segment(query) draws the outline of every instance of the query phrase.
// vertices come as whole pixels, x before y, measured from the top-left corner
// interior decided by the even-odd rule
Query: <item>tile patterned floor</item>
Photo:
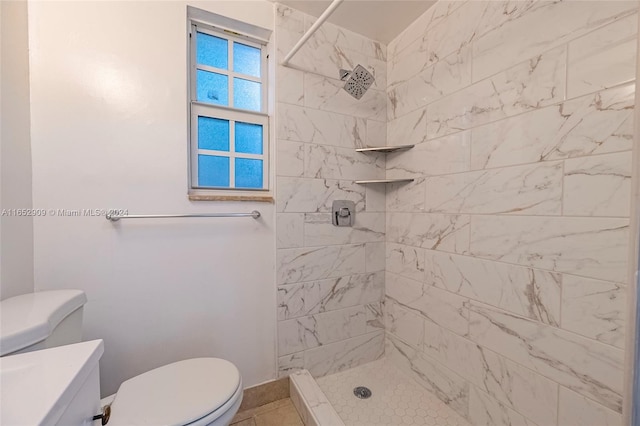
[[[383,357],[382,359],[342,372],[317,379],[318,384],[347,426],[429,425],[458,426],[470,426],[468,422],[436,397],[418,384],[405,373],[399,370]],[[372,392],[370,399],[360,399],[354,396],[353,389],[357,386],[367,386]]]
[[[304,426],[302,421],[289,397],[259,407],[238,412],[232,421],[231,426]]]

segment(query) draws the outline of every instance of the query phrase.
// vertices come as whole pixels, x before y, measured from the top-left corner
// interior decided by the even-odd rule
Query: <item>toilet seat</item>
[[[241,401],[242,389],[240,374],[236,367],[229,361],[215,358],[196,358],[165,365],[130,379],[122,383],[111,406],[111,418],[108,425],[171,425],[178,426],[208,424],[222,416]]]

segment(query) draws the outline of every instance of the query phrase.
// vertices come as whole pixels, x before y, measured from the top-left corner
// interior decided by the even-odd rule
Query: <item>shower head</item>
[[[344,90],[346,91],[352,96],[357,99],[360,99],[373,83],[374,79],[373,75],[361,65],[357,65],[353,71],[350,71],[342,69],[340,71],[340,80],[345,81]]]

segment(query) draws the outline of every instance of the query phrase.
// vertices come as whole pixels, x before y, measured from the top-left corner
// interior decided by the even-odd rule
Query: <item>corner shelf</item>
[[[356,152],[368,153],[371,152],[389,153],[403,150],[407,150],[412,148],[416,145],[410,144],[405,145],[378,147],[357,148]],[[412,182],[415,180],[412,178],[401,178],[397,179],[383,179],[361,180],[356,180],[355,183],[364,185],[369,184],[378,184],[395,183]]]
[[[357,184],[373,184],[390,183],[394,183],[411,182],[415,180],[412,178],[402,178],[400,179],[388,179],[366,180],[358,180],[354,182]]]
[[[390,146],[378,147],[374,147],[360,148],[356,149],[356,152],[375,152],[388,153],[398,151],[412,149],[415,145],[411,144],[410,145]]]

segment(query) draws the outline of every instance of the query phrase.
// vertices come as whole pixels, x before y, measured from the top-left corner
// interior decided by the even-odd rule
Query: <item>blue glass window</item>
[[[229,151],[229,121],[220,119],[198,116],[198,148],[203,149],[223,151]]]
[[[255,159],[235,158],[235,186],[238,188],[263,188],[263,161]]]
[[[227,106],[228,104],[228,77],[224,75],[201,70],[197,70],[197,99],[198,101]]]
[[[235,72],[245,74],[256,77],[260,77],[261,71],[261,53],[260,49],[245,45],[240,43],[234,42],[233,47],[233,68]]]
[[[226,157],[203,155],[198,155],[198,185],[202,187],[224,187],[228,188],[230,185],[230,167],[229,163],[230,159]]]
[[[248,110],[259,111],[261,110],[261,84],[256,82],[251,81],[238,78],[234,78],[234,98],[233,103],[234,107]]]
[[[235,122],[235,151],[240,153],[259,154],[263,154],[263,130],[262,125],[239,122]]]
[[[222,69],[228,69],[228,42],[224,39],[199,32],[197,32],[196,55],[197,64],[205,65]]]
[[[270,168],[264,140],[268,132],[268,121],[266,116],[259,116],[247,112],[263,112],[265,82],[262,75],[264,58],[261,46],[233,35],[193,22],[191,27],[190,62],[192,73],[189,80],[189,90],[192,97],[190,125],[191,136],[196,139],[191,145],[191,157],[196,164],[191,164],[193,186],[198,188],[222,189],[263,190],[268,183],[264,177]]]

